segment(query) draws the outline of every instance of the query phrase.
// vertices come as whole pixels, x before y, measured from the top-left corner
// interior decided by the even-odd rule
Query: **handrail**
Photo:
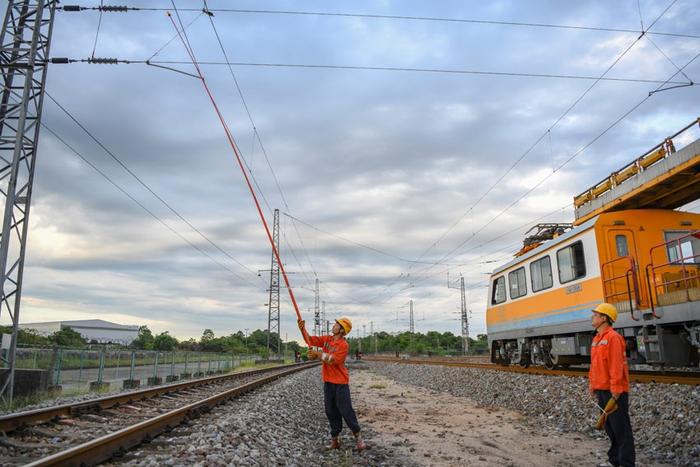
[[[691,275],[688,270],[686,264],[696,264],[700,266],[699,258],[700,254],[684,256],[681,246],[684,240],[695,238],[700,239],[700,230],[695,230],[683,236],[652,246],[649,250],[649,256],[650,260],[645,269],[649,291],[649,295],[652,311],[652,315],[656,318],[660,317],[655,313],[654,300],[654,295],[658,301],[658,295],[657,291],[658,287],[667,285],[673,283],[679,283],[683,282],[686,293],[687,300],[691,302],[689,287],[689,281],[700,279],[700,274]],[[680,267],[682,272],[682,277],[678,279],[666,281],[658,284],[655,272],[657,269],[669,266]],[[655,264],[654,259],[654,254],[655,250],[664,247],[668,253],[668,247],[672,245],[675,247],[679,257],[672,261],[668,261],[662,264]],[[653,288],[651,283],[653,279]]]
[[[696,124],[700,126],[700,118],[698,118],[674,134],[669,136],[634,160],[609,175],[574,197],[574,206],[577,208],[582,206],[630,178],[634,175],[647,169],[660,160],[663,159],[676,152],[676,150],[673,139]]]
[[[631,273],[634,287],[634,296],[636,305],[640,306],[639,293],[636,272],[636,263],[633,257],[629,255],[613,259],[603,263],[601,267],[603,278],[603,291],[607,302],[609,297],[614,297],[620,295],[627,294],[628,300],[630,307],[630,315],[634,321],[639,321],[639,318],[634,315],[634,305],[632,299],[632,292],[633,288],[630,283],[630,275]],[[622,275],[606,278],[606,267],[618,261],[629,261],[629,266]],[[612,293],[608,294],[606,285],[609,283],[614,282],[625,277],[627,287],[626,291]]]

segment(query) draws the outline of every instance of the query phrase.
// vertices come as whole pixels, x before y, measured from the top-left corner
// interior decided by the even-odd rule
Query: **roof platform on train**
[[[574,225],[579,225],[596,216],[605,212],[633,209],[675,209],[700,198],[700,138],[676,151],[673,140],[696,125],[700,126],[700,118],[695,121],[627,165],[574,198],[575,216]]]

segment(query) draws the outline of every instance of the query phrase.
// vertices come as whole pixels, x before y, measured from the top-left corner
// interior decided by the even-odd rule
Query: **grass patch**
[[[386,389],[387,387],[387,385],[383,383],[376,383],[369,386],[370,389]]]

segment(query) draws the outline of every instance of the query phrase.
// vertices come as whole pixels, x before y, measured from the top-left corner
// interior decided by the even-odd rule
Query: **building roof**
[[[48,322],[22,323],[21,327],[30,328],[28,327],[39,325],[58,324],[62,326],[85,328],[105,329],[129,331],[138,331],[139,327],[138,325],[125,325],[111,322],[99,319],[90,319],[88,320],[68,320]]]

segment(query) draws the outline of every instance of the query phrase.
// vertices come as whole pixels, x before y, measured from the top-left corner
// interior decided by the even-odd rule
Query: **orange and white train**
[[[499,364],[540,365],[550,367],[588,362],[593,334],[590,310],[602,301],[612,303],[618,308],[618,319],[614,326],[626,339],[628,355],[632,363],[675,366],[698,366],[700,343],[700,214],[667,209],[637,209],[603,210],[572,229],[525,252],[491,273],[487,305],[487,330],[492,362]],[[699,164],[691,174],[685,167],[683,172],[691,177],[688,188],[695,191],[700,183]],[[674,187],[661,187],[663,195]]]

